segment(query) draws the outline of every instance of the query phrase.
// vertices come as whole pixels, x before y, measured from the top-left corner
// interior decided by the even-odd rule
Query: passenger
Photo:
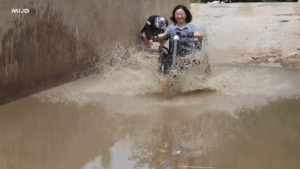
[[[153,44],[153,37],[156,36],[161,33],[164,33],[168,25],[168,21],[163,17],[158,15],[153,15],[149,17],[145,25],[141,31],[141,37],[144,42],[144,43],[147,48],[151,48],[151,47]],[[159,49],[160,52],[162,48],[165,42],[166,41],[160,40],[159,39],[160,44]]]
[[[189,23],[192,21],[192,16],[189,10],[183,5],[177,5],[174,9],[172,13],[172,15],[170,19],[174,22],[174,25],[170,25],[167,29],[163,34],[159,34],[157,38],[162,39],[166,36],[169,35],[172,37],[178,33],[182,35],[186,35],[189,33],[194,33],[194,38],[185,37],[181,38],[179,42],[180,46],[179,47],[181,50],[184,49],[191,51],[195,47],[194,43],[194,39],[195,38],[198,38],[200,42],[203,38],[203,37],[199,30],[195,25]]]

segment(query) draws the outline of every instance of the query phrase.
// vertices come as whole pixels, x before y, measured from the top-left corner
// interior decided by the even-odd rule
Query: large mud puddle
[[[126,62],[116,61],[118,66],[108,68],[104,74],[92,76],[42,92],[36,95],[7,104],[0,107],[0,168],[54,168],[59,169],[76,168],[80,169],[111,168],[117,169],[123,168],[228,168],[297,168],[300,164],[298,160],[300,144],[299,130],[300,110],[300,102],[297,98],[300,94],[300,80],[299,70],[265,67],[246,67],[212,66],[211,76],[204,81],[198,81],[191,77],[196,74],[187,75],[181,84],[181,90],[187,93],[166,99],[164,92],[164,81],[156,72],[155,59],[144,58],[140,55],[133,55]],[[208,87],[214,91],[205,91]]]

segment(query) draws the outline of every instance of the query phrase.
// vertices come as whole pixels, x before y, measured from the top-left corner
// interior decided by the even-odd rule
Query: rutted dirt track
[[[287,67],[299,67],[300,47],[300,38],[299,34],[300,30],[300,3],[282,3],[278,4],[274,3],[237,3],[235,4],[206,4],[204,5],[192,4],[192,12],[197,19],[193,20],[195,24],[199,25],[207,36],[207,50],[210,54],[211,61],[218,64],[227,63],[238,63],[257,64]]]

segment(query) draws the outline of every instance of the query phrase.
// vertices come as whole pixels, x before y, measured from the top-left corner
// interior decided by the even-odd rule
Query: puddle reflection
[[[11,103],[0,107],[1,112],[0,117],[0,168],[8,169],[13,168],[35,169],[46,168],[66,169],[71,168],[85,169],[104,168],[191,168],[195,167],[218,168],[242,168],[246,169],[259,168],[298,168],[300,164],[298,160],[300,145],[300,101],[295,99],[284,99],[271,102],[267,105],[256,109],[246,109],[236,112],[235,116],[225,112],[209,112],[197,114],[194,110],[165,107],[161,106],[151,113],[136,113],[128,115],[124,113],[108,113],[103,105],[87,105],[83,106],[62,104],[40,103],[30,98]]]

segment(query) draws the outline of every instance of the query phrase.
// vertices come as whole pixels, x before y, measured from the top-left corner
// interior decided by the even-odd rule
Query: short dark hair
[[[179,9],[183,9],[186,15],[186,23],[190,23],[192,20],[192,16],[189,10],[183,5],[177,5],[174,9],[172,13],[172,16],[170,18],[174,23],[175,25],[177,22],[175,16],[175,12]]]

